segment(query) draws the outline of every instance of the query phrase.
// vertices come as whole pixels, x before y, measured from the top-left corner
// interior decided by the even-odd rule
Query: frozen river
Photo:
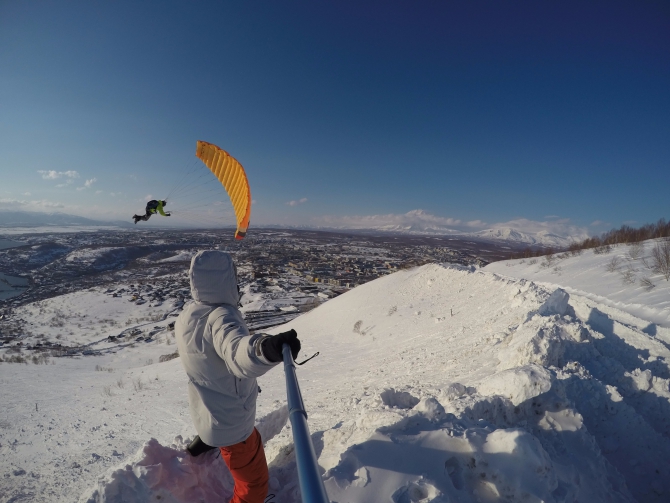
[[[6,275],[0,271],[0,300],[4,300],[13,297],[22,293],[28,288],[29,284],[28,279],[24,278]]]
[[[18,241],[2,238],[0,236],[0,250],[17,247],[19,246],[23,246],[25,243]]]

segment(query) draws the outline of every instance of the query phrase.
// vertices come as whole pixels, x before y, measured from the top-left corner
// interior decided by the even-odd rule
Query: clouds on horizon
[[[65,205],[61,203],[57,203],[45,200],[21,200],[6,198],[0,198],[0,208],[7,209],[18,209],[26,211],[31,209],[37,211],[47,209],[54,209],[65,208]]]
[[[53,180],[58,179],[63,177],[70,178],[79,178],[80,176],[78,172],[73,170],[64,171],[46,170],[38,170],[37,172],[42,175],[42,178],[48,180]]]
[[[402,214],[398,214],[339,216],[326,216],[313,218],[313,223],[320,227],[329,227],[347,229],[370,229],[423,231],[427,232],[431,231],[449,234],[468,233],[491,229],[496,230],[511,228],[529,234],[544,233],[577,240],[584,239],[590,235],[587,228],[578,226],[571,223],[570,219],[562,219],[552,215],[548,221],[537,221],[521,218],[504,222],[487,223],[481,220],[466,221],[456,218],[439,216],[419,209]]]
[[[393,213],[370,215],[325,216],[315,217],[304,223],[305,227],[362,230],[371,229],[404,232],[431,233],[447,235],[467,234],[471,233],[512,229],[531,235],[540,233],[576,240],[581,240],[593,234],[596,229],[574,225],[569,219],[550,216],[544,221],[538,221],[522,218],[501,222],[488,222],[481,220],[467,220],[440,216],[419,209],[400,214]],[[116,210],[106,207],[102,209],[87,207],[86,213],[82,214],[81,207],[45,200],[0,198],[0,209],[47,212],[57,209],[64,210],[74,215],[91,217],[92,215],[107,218],[124,218],[125,212],[121,209]],[[90,188],[95,182],[95,178],[87,181],[82,188]],[[306,202],[307,197],[296,201],[293,207]],[[139,199],[143,203],[153,197],[148,193],[145,198]],[[301,225],[297,222],[287,222],[283,225]],[[119,193],[108,193],[112,197],[119,196]]]

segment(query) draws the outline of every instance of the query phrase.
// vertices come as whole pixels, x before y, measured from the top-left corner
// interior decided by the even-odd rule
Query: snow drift
[[[371,281],[274,330],[296,329],[303,342],[303,354],[321,353],[298,371],[313,440],[331,502],[491,502],[495,501],[560,502],[662,502],[670,495],[670,339],[660,326],[650,335],[647,321],[574,292],[569,285],[543,284],[471,268],[429,265]],[[114,458],[106,466],[63,484],[48,500],[89,502],[152,501],[223,501],[232,490],[225,466],[214,456],[193,459],[184,453],[182,439],[193,435],[187,412],[184,377],[177,360],[143,367],[146,373],[161,368],[161,378],[133,412],[142,426],[100,441],[95,447],[72,447],[79,459],[90,455],[89,448],[107,460],[113,451],[136,453]],[[281,412],[285,397],[283,370],[277,367],[259,380],[261,388],[257,415],[269,427],[264,439],[270,470],[270,490],[280,502],[300,502],[290,427]],[[102,413],[100,394],[80,398],[75,411],[60,413],[60,427],[67,433],[72,414],[120,428],[114,415],[129,414],[132,395],[108,398]],[[50,451],[39,457],[5,442],[17,429],[0,437],[3,453],[12,454],[12,468],[41,474],[43,486],[59,479],[75,455],[51,472],[45,466],[63,457],[63,451]],[[37,438],[37,418],[22,419],[21,429]],[[7,394],[10,401],[29,387],[22,379]],[[10,487],[19,488],[21,476],[8,476]],[[86,434],[86,442],[96,442],[96,433]],[[116,355],[116,367],[126,360]],[[43,494],[36,484],[32,494]]]

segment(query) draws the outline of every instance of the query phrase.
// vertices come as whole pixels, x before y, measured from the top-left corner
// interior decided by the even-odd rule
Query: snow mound
[[[478,388],[479,393],[486,395],[500,395],[510,400],[514,405],[518,405],[526,401],[550,390],[551,388],[551,373],[546,369],[537,365],[532,364],[503,371],[492,376],[484,381]]]
[[[670,284],[659,271],[654,270],[652,254],[655,247],[663,240],[649,240],[641,243],[614,245],[602,253],[596,253],[592,250],[585,250],[579,254],[561,253],[543,257],[510,260],[491,263],[484,270],[508,277],[521,278],[554,288],[559,286],[571,295],[580,295],[619,312],[616,317],[621,317],[625,314],[631,315],[631,321],[645,322],[641,328],[647,328],[647,332],[661,332],[670,343]]]
[[[276,436],[285,426],[288,420],[288,406],[284,405],[256,421],[256,429],[258,430],[264,445],[265,444]]]
[[[331,502],[462,502],[666,502],[670,493],[670,331],[664,326],[641,315],[662,316],[668,299],[637,292],[636,301],[657,299],[645,309],[620,309],[619,301],[604,302],[597,283],[588,296],[567,284],[546,284],[489,271],[432,264],[386,276],[352,290],[271,331],[297,330],[305,357],[319,351],[320,356],[297,369],[315,449]],[[12,384],[3,388],[4,421],[0,430],[0,443],[6,454],[3,491],[14,500],[32,493],[37,501],[74,501],[90,485],[80,502],[119,501],[225,501],[232,485],[224,464],[214,455],[193,459],[184,453],[185,441],[164,442],[181,432],[183,439],[193,434],[186,397],[186,379],[177,360],[154,364],[145,361],[152,351],[172,352],[150,344],[137,344],[115,354],[56,360],[54,366],[0,364],[0,379]],[[264,440],[270,472],[270,490],[281,503],[301,502],[291,428],[286,421],[284,373],[280,365],[259,378],[258,427]],[[608,277],[586,256],[562,259],[572,279],[589,274],[592,281]],[[55,299],[63,312],[81,297],[62,296]],[[90,315],[104,299],[91,295]]]
[[[572,463],[571,455],[564,449],[556,451],[557,435],[587,437],[575,415],[560,408],[568,405],[563,400],[556,408],[557,396],[553,395],[537,402],[543,414],[538,418],[537,406],[526,406],[515,414],[512,405],[503,400],[496,403],[478,396],[454,401],[432,397],[424,398],[411,410],[401,408],[390,410],[368,408],[357,418],[325,432],[321,438],[313,436],[321,451],[319,463],[325,469],[324,482],[331,501],[365,502],[370,501],[414,502],[545,501],[549,502],[590,501],[596,502],[633,501],[625,486],[613,487],[607,477],[601,473],[603,460],[596,448],[585,451],[579,471]],[[290,491],[280,490],[278,495],[282,501],[300,501],[296,488]],[[490,421],[466,417],[479,407],[479,413],[491,410]],[[550,424],[546,416],[562,419],[565,429],[558,429],[559,419]],[[556,410],[544,411],[553,400]],[[467,413],[454,414],[463,405]],[[271,463],[271,472],[278,469]],[[329,453],[340,452],[337,457]],[[285,458],[280,464],[287,465]]]
[[[543,315],[550,315],[555,314],[562,316],[566,314],[568,306],[569,296],[567,292],[559,288],[560,289],[555,290],[543,305],[539,308],[539,313]]]
[[[513,280],[481,271],[429,265],[368,283],[291,322],[286,326],[313,337],[305,339],[305,346],[319,339],[324,356],[318,369],[301,369],[301,382],[328,382],[335,374],[348,376],[344,390],[332,387],[327,390],[332,416],[318,414],[325,402],[308,387],[305,404],[318,409],[310,418],[313,440],[331,501],[460,502],[498,501],[599,502],[663,501],[670,489],[666,476],[670,474],[669,407],[670,349],[638,328],[642,321],[623,324],[601,310],[600,304],[585,304],[583,299],[554,286],[544,287],[525,279]],[[289,438],[279,435],[284,445],[273,445],[268,454],[275,492],[281,501],[300,502],[295,473],[295,458]],[[348,373],[351,359],[362,362],[367,372]]]
[[[218,503],[229,500],[232,496],[234,483],[231,475],[217,448],[196,457],[191,456],[186,449],[192,439],[184,440],[178,435],[170,446],[161,445],[155,438],[145,443],[141,450],[124,467],[112,469],[98,481],[98,487],[85,493],[79,500],[80,503],[143,503],[149,501],[159,501],[167,503]],[[265,444],[282,430],[288,419],[288,409],[285,405],[256,421],[256,426]]]
[[[116,469],[99,481],[98,488],[91,493],[80,498],[80,503],[143,503],[149,501],[159,501],[169,503],[185,503],[189,502],[216,503],[229,500],[232,496],[233,480],[218,451],[214,450],[197,457],[190,456],[185,450],[188,443],[179,436],[170,446],[163,446],[155,438],[147,442],[133,460],[123,468]]]

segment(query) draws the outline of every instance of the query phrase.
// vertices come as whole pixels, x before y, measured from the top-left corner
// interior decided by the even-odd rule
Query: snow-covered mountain
[[[31,227],[79,226],[98,227],[131,227],[133,224],[123,221],[101,221],[78,216],[59,212],[48,213],[44,212],[14,211],[6,210],[0,210],[0,228]]]
[[[598,502],[663,502],[670,493],[670,283],[643,268],[653,241],[635,259],[621,246],[621,271],[607,272],[614,254],[563,257],[545,267],[541,260],[493,263],[483,270],[433,264],[392,274],[361,286],[274,330],[296,329],[303,342],[302,358],[320,350],[320,356],[298,369],[312,436],[331,502],[491,502],[495,501]],[[3,501],[102,502],[220,502],[231,496],[231,478],[215,454],[192,458],[183,449],[194,433],[187,406],[186,378],[177,358],[159,364],[159,356],[175,351],[170,332],[159,331],[153,339],[116,349],[105,337],[134,322],[161,326],[169,321],[149,321],[167,307],[136,306],[96,290],[58,297],[21,308],[17,314],[41,328],[51,341],[106,344],[110,351],[94,357],[55,358],[50,365],[0,364],[3,406],[0,427]],[[283,371],[279,366],[261,378],[257,414],[270,468],[270,491],[283,503],[300,502],[290,428],[287,424]],[[629,265],[655,285],[649,290],[620,280]]]
[[[410,225],[386,225],[358,230],[432,236],[451,236],[466,239],[504,241],[518,245],[548,247],[561,249],[565,248],[573,242],[572,238],[560,236],[546,231],[540,231],[536,233],[524,232],[510,227],[490,229],[474,232],[465,232],[446,227],[412,224]],[[338,230],[353,230],[351,229],[339,228]]]
[[[552,225],[546,222],[535,222],[524,219],[515,220],[506,224],[495,224],[491,228],[473,232],[467,230],[468,226],[459,220],[437,216],[419,209],[402,214],[377,215],[358,217],[344,217],[337,219],[321,218],[327,224],[318,226],[320,229],[395,233],[432,236],[452,236],[464,239],[504,241],[517,245],[562,248],[566,247],[573,241],[583,239],[587,236],[583,230],[569,225],[565,221]],[[547,228],[558,229],[564,231],[562,235]],[[477,226],[486,225],[481,222],[471,223]]]
[[[545,231],[541,231],[534,233],[522,232],[512,228],[507,227],[503,228],[489,229],[470,234],[482,239],[493,240],[502,240],[530,246],[539,246],[557,248],[566,248],[573,240],[569,238]]]
[[[447,236],[470,240],[505,241],[515,245],[566,248],[574,239],[544,230],[536,232],[523,231],[512,227],[493,228],[474,232],[467,232],[454,226],[451,220],[435,216],[422,210],[413,210],[402,215],[390,215],[385,218],[372,217],[357,221],[356,224],[304,226],[267,226],[269,227],[330,230],[337,231],[378,232],[426,236]],[[6,231],[41,228],[46,231],[61,228],[69,231],[78,228],[107,228],[114,227],[131,228],[134,224],[124,221],[102,221],[59,212],[50,213],[4,210],[0,209],[0,228]],[[160,224],[167,225],[164,220]]]

